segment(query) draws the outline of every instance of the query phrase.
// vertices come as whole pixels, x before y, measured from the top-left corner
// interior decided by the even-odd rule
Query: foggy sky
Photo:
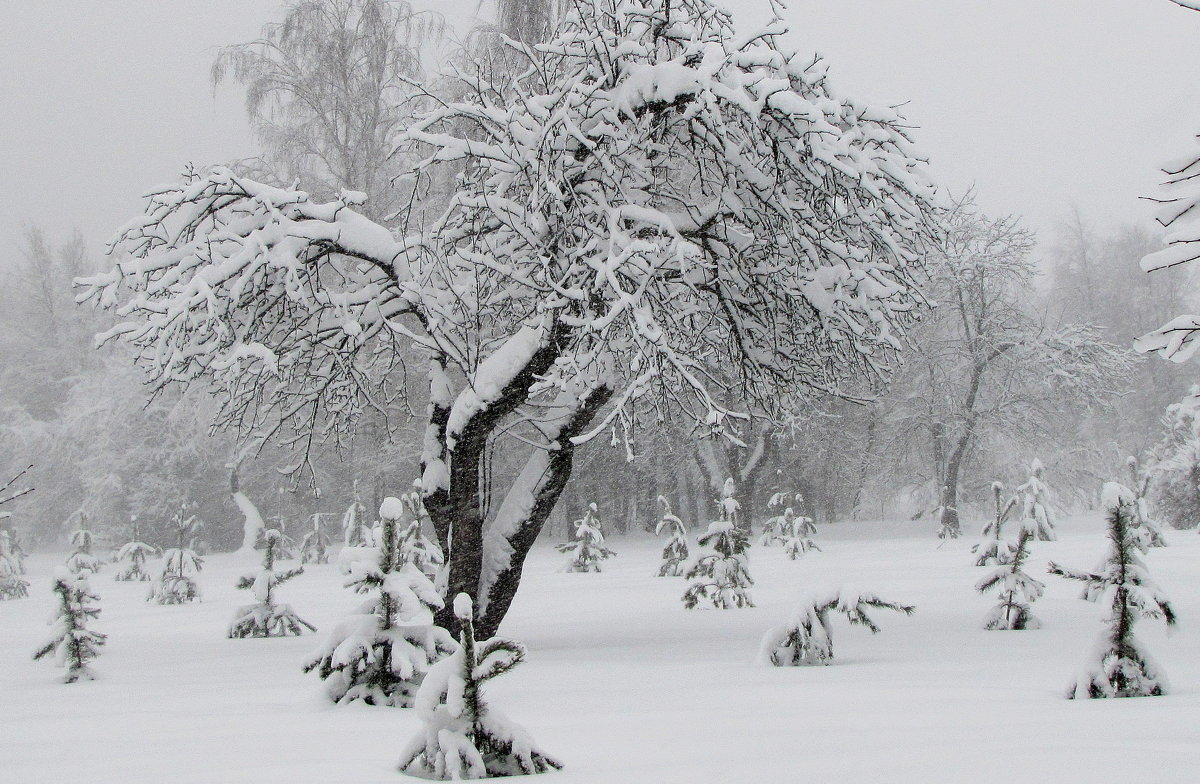
[[[991,3],[950,0],[794,0],[788,13],[794,47],[827,55],[833,85],[844,94],[881,103],[905,105],[905,113],[921,127],[914,134],[940,182],[957,192],[974,184],[985,210],[1025,215],[1027,224],[1045,235],[1074,204],[1098,226],[1125,219],[1148,219],[1149,211],[1137,198],[1154,192],[1159,165],[1194,151],[1200,118],[1200,15],[1163,0],[1005,0]],[[56,239],[77,225],[97,255],[118,226],[140,212],[142,191],[175,178],[186,163],[213,164],[251,155],[256,151],[236,88],[210,89],[207,73],[217,46],[253,39],[264,22],[279,16],[281,0],[57,0],[52,3],[0,0],[0,73],[4,74],[0,95],[0,234],[8,249],[0,264],[11,258],[23,221],[44,225]],[[765,19],[766,0],[743,0],[725,3],[751,26]],[[473,0],[431,3],[460,19],[476,7]]]

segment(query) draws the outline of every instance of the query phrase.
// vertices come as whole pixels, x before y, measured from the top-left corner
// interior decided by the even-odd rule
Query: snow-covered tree
[[[245,493],[241,486],[240,467],[249,453],[249,449],[243,448],[233,461],[228,464],[230,471],[230,489],[231,497],[243,517],[243,532],[240,553],[251,553],[255,548],[261,535],[266,529],[266,525],[258,508]]]
[[[196,578],[202,569],[203,559],[192,549],[195,532],[200,527],[195,515],[187,515],[187,504],[182,504],[173,517],[172,523],[176,537],[175,547],[164,549],[162,570],[147,599],[163,605],[179,604],[200,599],[200,593]]]
[[[832,630],[829,617],[834,611],[843,613],[851,624],[862,625],[875,634],[881,630],[867,614],[869,608],[896,610],[910,616],[915,607],[886,601],[874,594],[843,590],[803,597],[789,621],[768,631],[761,642],[758,659],[762,663],[777,666],[800,666],[829,664],[833,657]]]
[[[1107,621],[1108,627],[1100,636],[1088,665],[1067,693],[1070,698],[1094,698],[1152,696],[1164,694],[1167,688],[1165,676],[1134,634],[1135,623],[1140,618],[1162,618],[1169,627],[1175,624],[1176,616],[1167,598],[1150,576],[1142,557],[1149,547],[1149,535],[1137,523],[1136,494],[1119,483],[1107,482],[1102,493],[1102,504],[1106,511],[1108,524],[1108,552],[1094,572],[1069,570],[1051,562],[1048,567],[1051,574],[1083,582],[1085,586],[1082,598],[1092,602],[1103,600],[1112,602]]]
[[[1154,515],[1148,496],[1152,478],[1151,472],[1141,470],[1140,464],[1136,456],[1131,455],[1127,459],[1131,482],[1130,487],[1136,498],[1135,508],[1137,524],[1148,534],[1150,547],[1166,547],[1167,543],[1160,524]]]
[[[1010,563],[1015,552],[1012,544],[1003,537],[1003,527],[1010,513],[1017,507],[1018,499],[1014,496],[1006,502],[1002,500],[1003,484],[997,481],[991,484],[994,500],[994,518],[981,530],[981,541],[972,547],[972,552],[978,555],[975,566],[984,566],[992,564],[999,566]]]
[[[305,628],[315,632],[316,628],[296,615],[290,605],[276,602],[274,593],[276,588],[291,579],[303,573],[303,567],[275,572],[275,552],[280,536],[279,532],[268,528],[262,535],[263,562],[260,570],[242,577],[236,585],[237,589],[252,590],[256,603],[238,608],[228,630],[228,636],[232,638],[283,636],[290,634],[300,635]]]
[[[673,514],[669,503],[665,497],[659,495],[658,500],[663,509],[661,518],[657,524],[655,530],[655,535],[661,535],[664,529],[669,529],[670,537],[662,553],[662,561],[658,573],[658,577],[679,576],[684,574],[686,561],[689,557],[689,549],[687,533],[687,528],[680,518]]]
[[[804,509],[804,496],[800,493],[774,493],[768,501],[768,510],[775,513],[764,522],[762,535],[759,540],[760,545],[769,547],[782,541],[786,512],[796,509]]]
[[[707,0],[582,0],[573,3],[546,44],[503,43],[526,67],[494,78],[487,63],[459,68],[454,95],[407,128],[401,141],[424,156],[400,222],[420,229],[402,238],[362,214],[363,194],[346,191],[324,204],[299,191],[263,185],[220,168],[196,172],[150,195],[147,213],[120,231],[113,270],[81,281],[81,299],[117,309],[121,321],[103,336],[134,345],[156,388],[208,378],[224,393],[220,424],[307,446],[319,435],[343,439],[367,406],[404,394],[396,367],[404,344],[426,356],[430,394],[421,464],[424,501],[448,564],[448,593],[474,596],[484,637],[496,631],[519,586],[523,562],[570,476],[576,446],[615,425],[623,433],[654,404],[673,408],[708,432],[723,434],[752,413],[776,420],[806,410],[809,398],[887,374],[922,298],[913,283],[936,225],[935,195],[898,112],[842,98],[830,86],[824,63],[786,50],[780,21],[751,37],[736,30],[731,16]],[[479,481],[496,439],[508,437],[528,451],[511,484]],[[429,182],[452,182],[455,190],[441,215],[426,220]],[[717,365],[729,380],[719,383],[701,368]],[[453,628],[453,614],[444,607],[438,622]]]
[[[1197,404],[1200,400],[1200,386],[1192,385],[1188,397],[1167,407],[1164,419],[1166,433],[1153,451],[1155,459],[1149,472],[1153,478],[1152,486],[1158,508],[1166,520],[1175,528],[1192,528],[1200,526],[1200,419],[1197,415]]]
[[[419,522],[411,523],[402,535],[396,530],[405,513],[404,503],[395,497],[385,499],[379,511],[382,525],[380,546],[369,556],[349,563],[350,573],[346,585],[360,593],[377,593],[354,614],[342,619],[304,665],[304,672],[315,670],[327,683],[327,692],[332,700],[341,704],[361,698],[366,704],[410,707],[419,685],[433,664],[456,648],[453,638],[441,627],[434,625],[434,612],[441,607],[443,600],[417,562],[426,553],[420,545]]]
[[[1053,541],[1057,538],[1055,533],[1056,519],[1055,513],[1049,503],[1049,490],[1043,478],[1044,467],[1040,459],[1034,458],[1030,465],[1030,476],[1026,482],[1016,488],[1017,495],[1020,500],[1022,527],[1031,529],[1039,541]]]
[[[748,534],[736,525],[733,519],[738,511],[737,501],[733,497],[732,480],[726,484],[726,492],[719,501],[721,519],[710,523],[706,533],[697,540],[701,550],[684,576],[692,581],[682,598],[686,609],[694,609],[703,602],[716,608],[725,609],[754,606],[748,589],[753,585],[746,552],[749,546]]]
[[[789,507],[784,512],[780,538],[786,555],[794,561],[811,550],[821,550],[811,538],[816,535],[816,528],[812,518],[797,514]]]
[[[99,615],[98,596],[91,592],[88,570],[74,575],[63,567],[56,569],[53,589],[59,600],[57,612],[51,622],[52,632],[46,643],[32,655],[36,661],[54,652],[56,663],[67,670],[65,681],[70,684],[82,677],[92,678],[89,665],[99,654],[99,648],[105,644],[107,635],[89,629],[87,625]]]
[[[114,577],[116,581],[149,581],[152,576],[144,569],[147,559],[158,554],[158,548],[141,541],[141,533],[137,515],[132,515],[129,529],[130,539],[118,549],[116,559],[119,564],[123,564],[118,569]]]
[[[12,502],[30,493],[34,492],[34,488],[31,486],[18,489],[13,489],[16,484],[34,465],[30,465],[17,473],[0,486],[0,505]]]
[[[570,572],[601,572],[600,562],[617,554],[605,545],[605,540],[600,528],[596,503],[590,503],[585,511],[584,516],[573,523],[574,532],[572,541],[556,545],[557,551],[569,554],[570,558],[561,571]]]
[[[512,669],[525,659],[525,647],[514,640],[494,637],[481,642],[475,639],[472,601],[466,594],[457,594],[452,605],[459,622],[459,643],[455,651],[431,668],[416,696],[415,707],[423,726],[422,732],[411,740],[401,756],[400,770],[419,777],[437,780],[468,780],[542,773],[563,768],[561,764],[538,749],[526,731],[514,723],[483,699],[482,686],[489,680]]]
[[[323,513],[317,512],[310,517],[310,528],[303,538],[300,543],[300,563],[326,564],[329,560],[328,548],[331,544],[331,540],[325,529]]]
[[[93,532],[88,528],[87,514],[80,510],[76,514],[78,521],[78,528],[70,534],[70,542],[74,549],[65,562],[65,566],[71,574],[78,575],[85,573],[94,573],[100,570],[100,561],[92,552],[95,541]]]
[[[28,590],[29,582],[22,577],[23,569],[20,560],[14,553],[9,530],[0,529],[0,600],[14,599],[28,596]]]
[[[343,533],[343,542],[346,547],[368,547],[375,546],[372,528],[367,519],[365,505],[361,502],[358,489],[358,480],[354,480],[352,501],[343,514],[341,525]]]
[[[1029,541],[1034,535],[1030,528],[1021,527],[1016,546],[1006,560],[996,559],[997,568],[977,583],[976,589],[982,593],[998,586],[1000,602],[985,619],[984,628],[990,630],[1019,630],[1040,628],[1040,622],[1031,613],[1030,605],[1043,595],[1045,585],[1025,573],[1022,568],[1029,551]]]

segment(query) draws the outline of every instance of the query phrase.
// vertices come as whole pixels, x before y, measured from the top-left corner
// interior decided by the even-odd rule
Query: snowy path
[[[1147,563],[1180,612],[1180,629],[1169,637],[1153,622],[1139,626],[1141,636],[1171,678],[1173,690],[1166,698],[1074,702],[1061,697],[1099,630],[1100,608],[1077,599],[1077,587],[1046,575],[1047,595],[1033,607],[1046,628],[1029,632],[985,632],[978,625],[993,601],[971,590],[983,570],[970,565],[969,540],[938,546],[927,534],[870,539],[882,526],[843,524],[819,529],[821,552],[791,563],[779,549],[751,548],[756,609],[683,611],[683,579],[654,577],[660,543],[650,538],[609,538],[618,555],[600,575],[556,573],[563,557],[545,544],[535,548],[505,633],[528,644],[528,662],[490,684],[487,694],[567,768],[545,780],[562,784],[846,782],[1195,782],[1200,773],[1200,535],[1169,531],[1171,548],[1151,551]],[[236,555],[217,555],[201,577],[204,603],[164,608],[142,602],[147,585],[112,582],[112,566],[93,579],[103,610],[96,629],[110,634],[93,682],[62,686],[52,665],[30,660],[52,608],[49,574],[59,556],[31,558],[32,598],[0,603],[0,749],[0,781],[27,784],[63,782],[392,782],[410,780],[393,771],[401,747],[417,728],[409,710],[328,706],[317,678],[300,673],[298,664],[317,639],[227,640],[224,625],[249,594],[232,589],[236,575],[254,566]],[[817,668],[765,668],[752,664],[762,632],[785,619],[799,589],[859,586],[919,608],[911,619],[881,612],[879,637],[835,619],[835,665]],[[334,566],[315,567],[280,590],[300,616],[325,629],[359,600],[342,589]],[[1099,516],[1074,520],[1060,542],[1036,544],[1028,572],[1040,577],[1047,559],[1089,569],[1104,550]]]

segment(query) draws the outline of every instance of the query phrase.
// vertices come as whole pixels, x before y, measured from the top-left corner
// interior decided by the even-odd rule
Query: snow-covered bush
[[[796,514],[790,506],[784,512],[780,532],[780,537],[785,553],[790,559],[795,560],[811,550],[821,550],[811,538],[816,534],[816,528],[812,518]]]
[[[662,577],[683,575],[690,550],[688,544],[687,529],[681,519],[672,513],[669,503],[665,497],[659,496],[658,501],[663,507],[662,517],[657,524],[655,530],[655,535],[661,535],[664,529],[669,529],[670,537],[662,552],[662,562],[656,575]]]
[[[116,581],[148,581],[152,578],[145,568],[145,564],[148,558],[155,556],[158,552],[157,548],[142,541],[140,535],[140,529],[136,515],[131,518],[130,533],[130,540],[120,547],[116,555],[116,561],[120,565],[114,577]]]
[[[254,593],[256,603],[238,608],[229,627],[228,636],[232,638],[284,636],[290,633],[300,635],[304,627],[315,632],[316,628],[296,615],[290,605],[276,602],[274,592],[277,587],[303,572],[303,567],[278,572],[274,571],[275,551],[281,534],[273,529],[267,529],[262,534],[263,559],[262,566],[258,572],[243,576],[236,585],[237,589],[250,590]]]
[[[800,666],[829,664],[833,657],[832,631],[829,616],[835,611],[844,614],[851,624],[863,625],[875,634],[881,630],[866,613],[869,608],[888,609],[911,615],[915,607],[884,600],[874,594],[843,590],[812,595],[803,598],[787,623],[769,630],[761,642],[758,659],[760,663],[778,666]]]
[[[607,547],[602,533],[595,503],[590,503],[582,519],[574,521],[574,539],[569,542],[557,545],[556,550],[569,554],[570,559],[561,569],[566,572],[601,572],[600,563],[617,553]]]
[[[1090,662],[1069,690],[1068,698],[1095,698],[1153,696],[1164,694],[1167,686],[1164,674],[1134,635],[1134,625],[1139,618],[1162,618],[1169,627],[1175,624],[1176,618],[1170,603],[1151,577],[1141,557],[1149,547],[1149,535],[1136,522],[1136,494],[1118,483],[1109,482],[1104,485],[1102,500],[1108,519],[1108,553],[1094,572],[1075,571],[1049,563],[1050,573],[1070,579],[1082,581],[1085,585],[1082,598],[1093,603],[1104,598],[1112,603],[1110,613],[1106,620],[1108,627],[1099,637]]]
[[[1166,547],[1167,543],[1162,531],[1162,527],[1154,516],[1150,503],[1147,497],[1151,481],[1151,473],[1142,471],[1138,459],[1134,456],[1129,456],[1126,461],[1130,472],[1131,483],[1130,487],[1135,494],[1135,517],[1137,524],[1148,534],[1149,547]]]
[[[1200,399],[1200,386],[1192,386],[1188,397],[1168,407],[1164,420],[1168,430],[1154,450],[1155,461],[1148,472],[1152,477],[1151,485],[1158,510],[1171,526],[1178,529],[1200,528],[1200,419],[1197,415],[1197,403]]]
[[[192,548],[193,536],[199,525],[195,517],[186,515],[186,504],[174,514],[173,523],[176,534],[176,546],[165,550],[163,554],[164,562],[160,575],[153,585],[147,600],[166,605],[180,604],[201,598],[196,579],[202,569],[203,560]]]
[[[1036,629],[1040,627],[1040,623],[1031,613],[1030,605],[1043,595],[1045,585],[1025,573],[1022,568],[1028,555],[1028,544],[1033,535],[1031,529],[1022,527],[1016,547],[1005,560],[996,560],[998,567],[975,585],[981,594],[999,585],[1000,602],[985,619],[984,628],[990,630],[1013,630]]]
[[[57,665],[67,669],[66,683],[76,682],[80,677],[92,677],[88,664],[99,655],[99,648],[105,644],[106,635],[89,629],[87,624],[99,615],[100,609],[93,603],[98,601],[98,596],[92,593],[88,580],[90,572],[71,573],[61,566],[56,572],[53,590],[58,595],[59,605],[55,617],[51,620],[52,632],[46,643],[32,655],[36,661],[54,652]]]
[[[772,546],[783,541],[783,532],[786,512],[793,509],[803,509],[804,499],[802,493],[774,493],[768,501],[768,510],[775,513],[764,522],[763,532],[759,540],[760,545],[768,547]]]
[[[467,594],[457,594],[452,607],[460,625],[459,643],[455,651],[430,669],[416,696],[415,708],[423,724],[423,731],[409,743],[401,756],[400,770],[413,775],[436,780],[468,780],[542,773],[563,767],[560,763],[539,750],[525,730],[512,722],[483,699],[481,688],[485,682],[515,667],[525,658],[525,647],[515,641],[494,637],[482,642],[475,641],[472,602]]]
[[[972,547],[972,552],[978,555],[975,566],[984,566],[992,564],[999,566],[1010,563],[1014,554],[1013,545],[1003,537],[1003,527],[1009,515],[1019,502],[1016,497],[1010,498],[1006,503],[1002,500],[1003,484],[997,481],[992,484],[994,500],[994,518],[981,531],[981,541]]]
[[[1031,528],[1040,541],[1052,541],[1056,539],[1055,529],[1056,523],[1055,513],[1049,504],[1049,490],[1043,479],[1044,467],[1039,458],[1034,458],[1030,466],[1031,474],[1027,481],[1016,489],[1020,501],[1023,527]]]
[[[300,542],[300,557],[301,563],[326,564],[329,560],[328,549],[331,543],[331,539],[325,530],[322,513],[314,513],[311,518],[311,527]]]
[[[79,528],[71,534],[70,541],[74,549],[65,562],[65,566],[71,574],[78,575],[85,573],[94,573],[100,570],[100,561],[92,552],[94,544],[94,536],[87,526],[87,515],[81,511],[77,513],[79,520]]]
[[[377,592],[357,613],[342,619],[304,665],[304,672],[315,670],[326,683],[328,696],[338,704],[360,699],[371,705],[411,706],[415,693],[432,664],[455,649],[454,639],[443,629],[435,625],[433,613],[443,605],[443,600],[419,564],[430,556],[416,520],[399,536],[396,526],[405,513],[404,503],[395,497],[385,499],[379,511],[382,522],[379,548],[359,548],[363,557],[347,563],[350,574],[345,585],[360,593]]]
[[[0,600],[16,599],[28,596],[28,581],[22,578],[23,570],[19,559],[13,552],[11,541],[11,536],[8,530],[0,529]]]

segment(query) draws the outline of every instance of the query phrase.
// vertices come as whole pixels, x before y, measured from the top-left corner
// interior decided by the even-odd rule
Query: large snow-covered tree
[[[119,232],[112,271],[82,280],[81,298],[115,309],[119,322],[101,337],[133,344],[157,388],[209,378],[225,391],[220,424],[305,446],[346,433],[344,425],[402,392],[392,374],[408,346],[425,355],[430,398],[422,458],[424,502],[448,562],[448,592],[476,598],[480,634],[492,635],[514,597],[526,554],[570,476],[575,447],[610,425],[625,425],[651,406],[676,411],[711,432],[721,432],[753,411],[777,418],[797,409],[811,393],[838,393],[852,380],[885,373],[921,300],[913,279],[936,224],[932,190],[898,113],[841,97],[828,84],[824,62],[783,50],[779,21],[752,37],[738,34],[729,15],[705,0],[574,0],[550,41],[531,47],[508,41],[525,70],[494,79],[486,66],[459,71],[457,96],[409,126],[404,138],[426,156],[410,181],[414,198],[403,237],[363,216],[359,192],[320,204],[303,192],[269,187],[217,167],[153,191],[145,214]],[[507,488],[481,482],[490,443],[505,436],[530,447],[524,466]],[[442,214],[422,224],[424,190],[444,164],[459,172],[452,197]],[[723,367],[730,380],[719,384],[704,369]],[[438,622],[453,628],[453,613],[444,608]]]

